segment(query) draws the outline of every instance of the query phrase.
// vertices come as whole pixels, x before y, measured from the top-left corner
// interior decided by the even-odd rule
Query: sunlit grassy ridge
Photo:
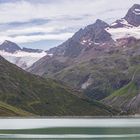
[[[130,83],[123,87],[111,94],[108,98],[119,96],[130,96],[130,98],[136,96],[138,93],[138,87],[134,82],[130,82]]]
[[[26,116],[24,117],[29,116],[33,116],[35,115],[26,111],[23,111],[23,110],[12,106],[2,102],[0,102],[0,116]]]

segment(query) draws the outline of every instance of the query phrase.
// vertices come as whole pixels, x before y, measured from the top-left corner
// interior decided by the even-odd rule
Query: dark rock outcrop
[[[126,15],[124,19],[126,19],[128,23],[135,26],[139,26],[140,24],[140,4],[136,4],[132,6],[133,7],[129,9],[127,14]]]
[[[21,50],[21,49],[17,44],[7,40],[5,40],[0,46],[0,50],[3,50],[10,53],[13,53],[17,51]]]

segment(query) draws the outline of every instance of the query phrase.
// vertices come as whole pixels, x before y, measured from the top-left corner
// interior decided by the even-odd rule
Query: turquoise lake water
[[[23,139],[30,140],[140,140],[140,119],[136,118],[137,119],[125,119],[127,118],[119,119],[68,119],[70,118],[64,119],[65,118],[57,119],[48,119],[44,118],[42,119],[0,119],[0,140],[25,140]]]

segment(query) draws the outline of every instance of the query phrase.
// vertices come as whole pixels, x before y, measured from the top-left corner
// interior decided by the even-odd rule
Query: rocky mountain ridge
[[[37,49],[25,48],[26,47],[20,48],[16,43],[6,40],[0,45],[0,50],[11,53],[14,53],[18,51],[32,52],[40,53],[44,51],[40,49]]]

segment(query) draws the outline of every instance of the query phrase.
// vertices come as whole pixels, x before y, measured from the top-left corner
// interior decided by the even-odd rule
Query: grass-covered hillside
[[[15,117],[16,116],[23,116],[27,117],[28,116],[33,116],[35,115],[26,111],[24,111],[21,109],[15,107],[7,104],[7,103],[0,102],[0,117],[9,116],[13,117],[11,116]]]
[[[104,99],[103,100],[102,102],[111,106],[114,108],[117,108],[123,111],[124,112],[126,112],[130,114],[140,113],[140,101],[139,103],[140,97],[140,87],[137,83],[132,81],[132,82],[129,83],[125,86],[119,89],[114,92],[109,96]]]
[[[82,115],[86,116],[91,115],[111,115],[116,114],[116,112],[111,110],[112,109],[97,102],[92,102],[88,101],[82,97],[82,95],[79,97],[76,96],[76,91],[72,90],[71,89],[59,84],[56,82],[50,79],[44,79],[38,76],[32,75],[22,70],[16,66],[6,61],[4,58],[0,57],[0,116],[30,116],[34,115],[49,116],[53,116],[51,115],[57,116],[68,115],[70,116],[77,115],[81,116]]]

